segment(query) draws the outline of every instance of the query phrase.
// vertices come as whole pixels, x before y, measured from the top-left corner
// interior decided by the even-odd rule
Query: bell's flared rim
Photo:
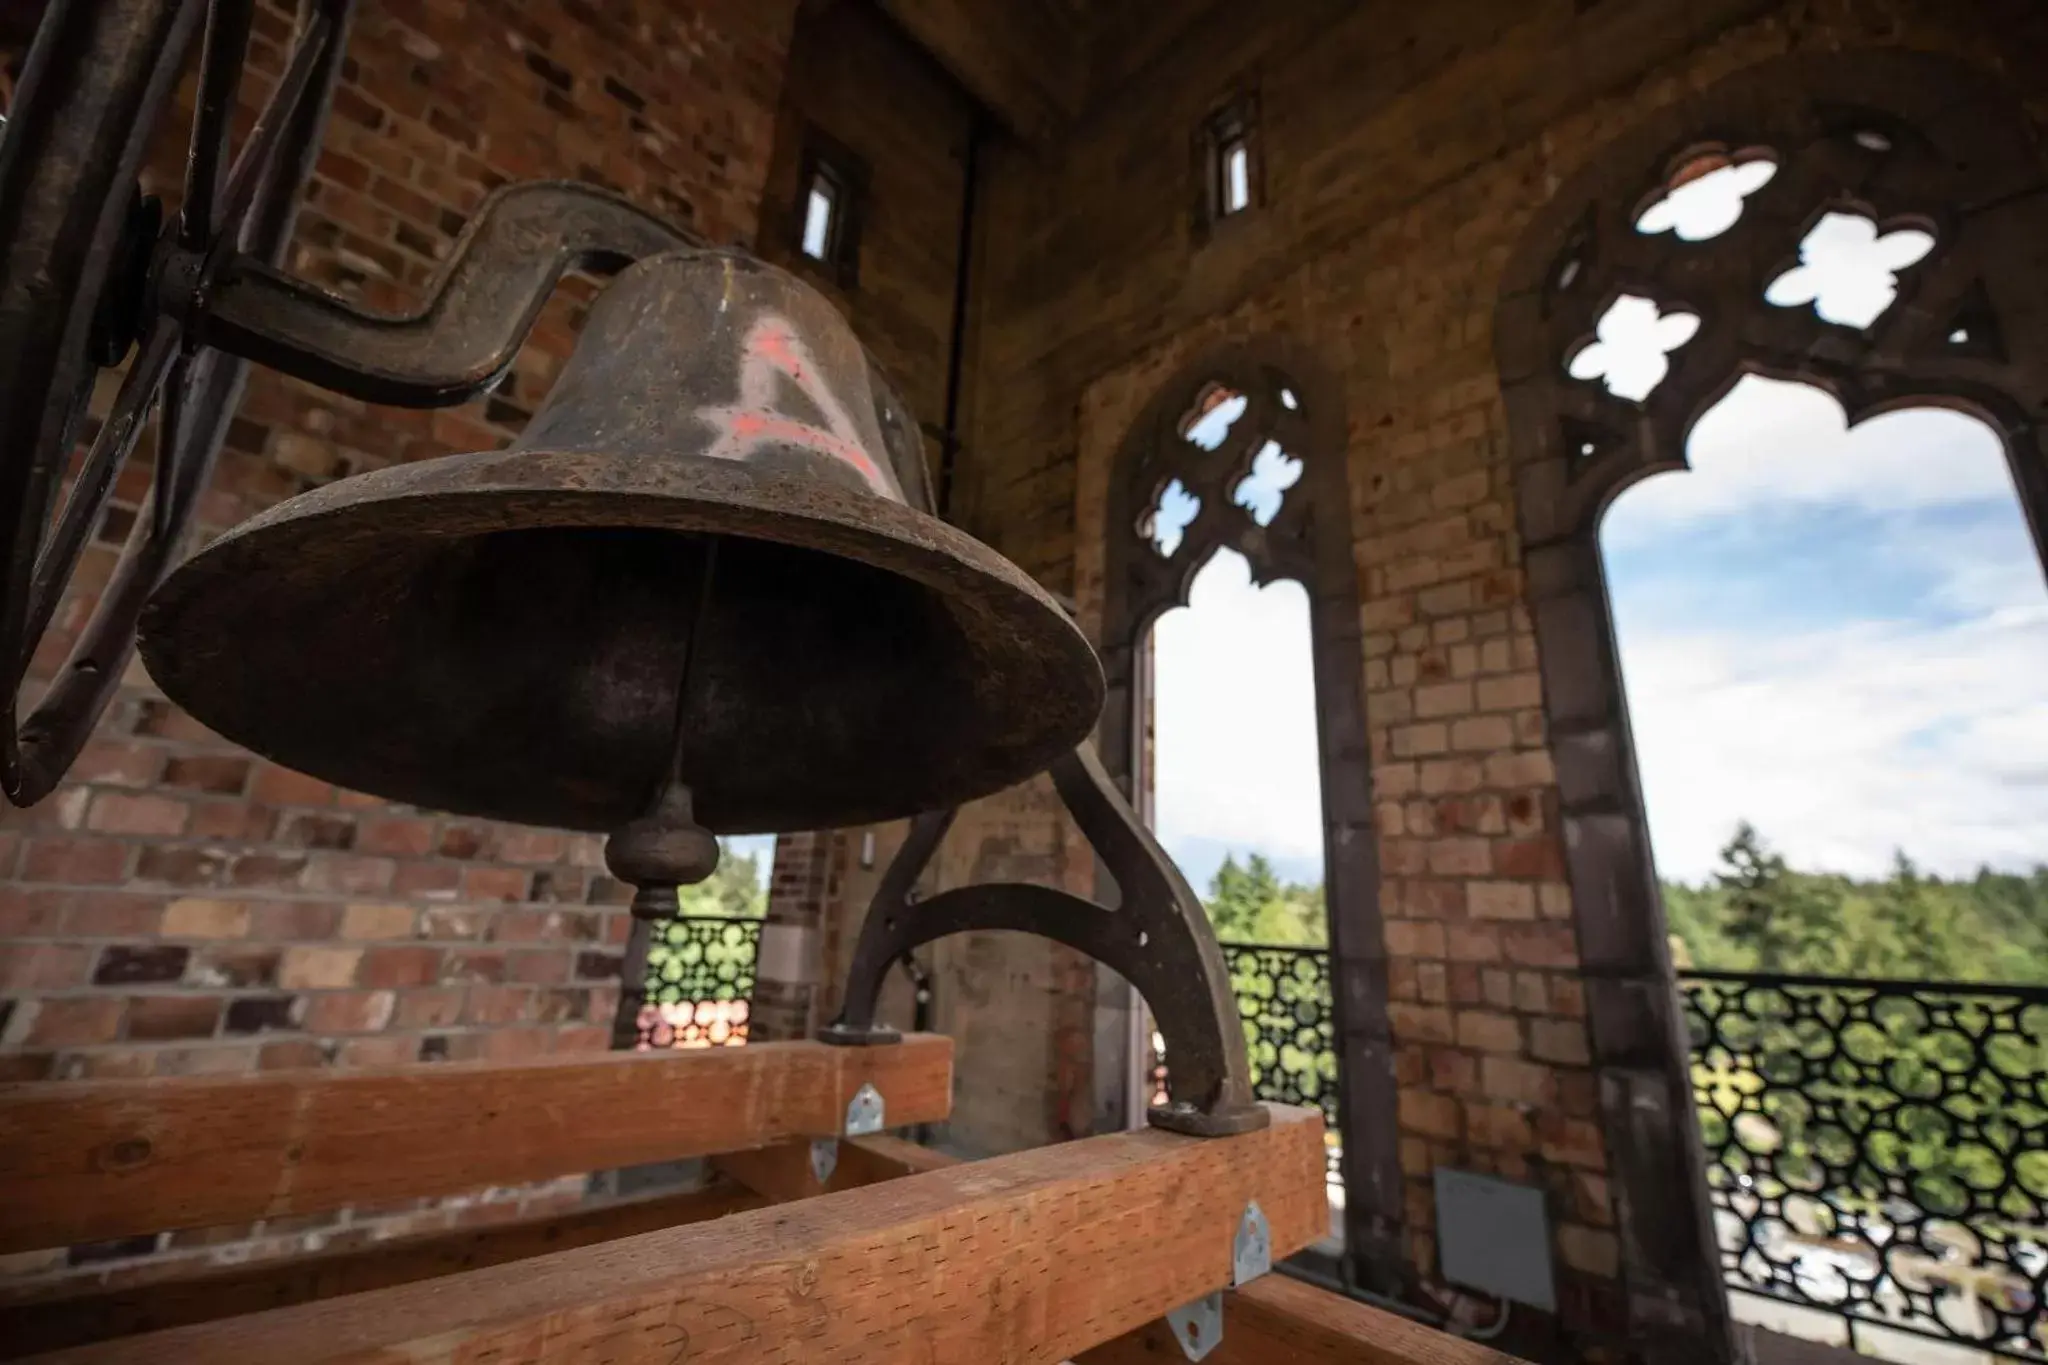
[[[500,451],[451,455],[356,475],[291,498],[237,525],[192,555],[160,585],[142,616],[138,649],[154,683],[204,725],[289,767],[388,799],[417,804],[407,791],[383,791],[325,772],[304,753],[278,752],[212,700],[220,671],[246,666],[220,627],[224,584],[249,583],[280,555],[329,559],[338,573],[393,544],[525,530],[616,528],[737,537],[834,555],[910,579],[973,614],[1001,623],[1000,645],[1034,683],[1017,708],[1030,730],[982,772],[973,790],[950,791],[921,809],[961,804],[1026,780],[1089,737],[1099,717],[1106,690],[1100,660],[1075,621],[1039,583],[994,549],[932,515],[860,490],[736,461],[679,456],[662,459],[515,447]],[[919,814],[919,810],[864,812],[858,823]],[[521,819],[496,811],[449,809],[486,818]],[[595,828],[586,821],[560,820],[564,828]]]

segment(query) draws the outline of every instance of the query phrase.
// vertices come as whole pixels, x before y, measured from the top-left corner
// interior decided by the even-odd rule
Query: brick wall
[[[156,1075],[475,1057],[508,1058],[606,1047],[615,1004],[627,891],[602,873],[601,838],[483,823],[395,807],[258,761],[206,731],[154,693],[138,665],[69,782],[36,809],[0,815],[0,1073],[7,1079]],[[718,242],[752,242],[769,169],[793,0],[365,0],[290,268],[369,307],[397,309],[417,300],[465,218],[496,185],[545,176],[597,181]],[[439,413],[375,408],[256,370],[200,516],[216,532],[293,493],[362,469],[505,443],[533,410],[569,353],[590,286],[573,282],[549,307],[504,384],[488,400]],[[130,469],[35,670],[46,676],[78,628],[147,484],[147,470]],[[259,4],[251,66],[261,85],[281,70],[290,5]],[[151,188],[172,187],[182,129],[168,131],[152,163]],[[25,1258],[11,1269],[41,1271],[133,1247]],[[184,1234],[218,1241],[250,1234],[243,1229]]]
[[[1878,0],[1796,4],[1625,0],[1519,7],[1454,0],[1424,7],[1302,6],[1282,16],[1223,11],[1122,98],[1112,96],[1057,161],[1005,154],[991,175],[989,254],[965,521],[1056,588],[1072,589],[1090,626],[1100,624],[1104,537],[1111,462],[1130,422],[1165,378],[1224,340],[1280,332],[1317,351],[1344,380],[1355,541],[1400,1106],[1383,1120],[1399,1128],[1411,1262],[1427,1277],[1435,1266],[1429,1174],[1439,1164],[1494,1172],[1548,1189],[1561,1271],[1561,1322],[1521,1322],[1514,1348],[1535,1358],[1581,1359],[1629,1323],[1611,1175],[1588,1039],[1533,633],[1527,611],[1491,326],[1501,267],[1524,225],[1557,185],[1635,119],[1737,70],[1787,51],[1876,43],[1959,48],[2001,67],[1985,16],[1974,7]],[[1196,246],[1189,229],[1188,133],[1210,103],[1249,77],[1261,90],[1267,205]]]

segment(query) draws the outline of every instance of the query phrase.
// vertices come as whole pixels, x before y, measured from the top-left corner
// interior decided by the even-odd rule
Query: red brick
[[[165,763],[162,780],[166,786],[219,795],[239,795],[246,789],[253,764],[249,759],[225,756],[185,756],[171,758]]]
[[[611,1031],[608,1024],[588,1024],[561,1028],[555,1032],[551,1051],[557,1054],[604,1051],[611,1046]]]
[[[252,915],[252,904],[246,901],[180,897],[163,910],[161,932],[170,938],[242,938],[248,936]]]
[[[364,961],[364,950],[360,948],[319,945],[295,945],[284,950],[278,973],[278,984],[287,989],[309,989],[322,990],[344,988],[354,983],[357,971]]]
[[[1457,1016],[1456,1038],[1460,1045],[1488,1052],[1509,1053],[1518,1052],[1522,1045],[1521,1023],[1512,1015],[1482,1010],[1463,1010]]]
[[[439,941],[475,939],[482,933],[485,919],[491,913],[473,907],[457,905],[430,906],[421,912],[418,934],[422,939]]]
[[[120,881],[126,868],[130,849],[127,844],[109,840],[49,838],[35,838],[28,841],[22,856],[21,873],[25,881],[37,883],[84,884],[106,884]]]
[[[1416,1005],[1394,1005],[1389,1008],[1389,1019],[1398,1045],[1405,1046],[1427,1042],[1450,1042],[1455,1040],[1456,1034],[1451,1012],[1443,1007]]]
[[[385,904],[358,904],[348,906],[344,913],[341,928],[342,937],[353,940],[399,940],[412,939],[418,915],[411,906]]]
[[[445,1027],[456,1023],[460,1018],[465,999],[465,989],[457,986],[398,991],[394,1027],[409,1029],[424,1029]]]
[[[86,984],[94,952],[90,946],[65,943],[0,943],[0,991],[12,992],[68,989]]]
[[[336,853],[313,853],[300,881],[308,891],[359,894],[383,892],[391,886],[397,865],[390,860]]]
[[[554,1040],[554,1029],[536,1028],[498,1028],[472,1037],[481,1040],[478,1055],[489,1060],[502,1061],[517,1061],[545,1055],[551,1051]]]
[[[110,740],[96,740],[86,744],[68,773],[68,781],[107,786],[146,787],[156,780],[159,769],[163,762],[163,750],[157,747]]]
[[[316,941],[336,937],[343,907],[330,903],[273,901],[256,903],[250,937],[267,942]]]
[[[450,952],[442,964],[440,979],[445,983],[496,983],[505,980],[508,956],[502,951],[477,949]]]
[[[1534,839],[1501,841],[1494,844],[1494,870],[1499,876],[1543,880],[1561,880],[1566,875],[1562,845],[1552,837]]]
[[[23,1043],[29,1047],[76,1047],[112,1042],[119,1038],[126,1000],[113,996],[47,998],[26,1002],[21,1008],[32,1011]]]
[[[52,936],[59,932],[69,904],[70,893],[59,890],[33,890],[24,887],[0,885],[0,939]]]
[[[257,1059],[257,1068],[266,1071],[308,1069],[326,1066],[332,1062],[334,1055],[329,1046],[310,1040],[292,1039],[265,1043],[261,1046]]]
[[[434,825],[430,820],[413,818],[390,818],[363,822],[358,833],[355,846],[358,851],[367,854],[403,857],[425,856],[434,846]]]
[[[349,1039],[342,1044],[338,1056],[339,1063],[345,1067],[391,1067],[409,1064],[417,1058],[418,1040],[410,1036],[378,1036]]]
[[[500,900],[510,902],[524,902],[527,898],[532,876],[530,872],[498,868],[475,867],[466,870],[463,876],[463,895],[470,900]]]
[[[322,780],[266,763],[259,766],[251,793],[256,800],[277,805],[304,806],[327,806],[333,802],[334,788]]]
[[[474,1025],[504,1025],[519,1022],[527,1018],[534,1004],[534,992],[523,986],[475,985],[469,988],[462,1018],[464,1022]]]
[[[64,935],[73,938],[141,938],[159,934],[164,916],[164,907],[161,897],[152,895],[128,895],[116,892],[78,892],[68,893],[64,924]]]
[[[1398,1119],[1404,1130],[1453,1141],[1462,1135],[1462,1107],[1453,1098],[1419,1090],[1408,1090],[1400,1093],[1398,1099]]]
[[[396,995],[390,990],[371,991],[342,991],[322,992],[309,997],[304,1022],[308,1032],[323,1034],[377,1032],[389,1026],[395,1012]]]
[[[379,946],[366,951],[358,977],[361,985],[377,988],[422,986],[436,983],[444,951],[438,948],[415,946],[396,947]]]
[[[447,864],[406,862],[398,865],[389,888],[393,895],[410,898],[453,898],[459,894],[461,883],[461,868]]]
[[[1499,961],[1502,955],[1503,945],[1500,931],[1495,926],[1452,924],[1446,930],[1446,956],[1455,961],[1480,963]]]
[[[265,842],[273,836],[278,814],[273,808],[239,801],[199,801],[192,804],[189,834],[194,837],[245,843]]]
[[[501,833],[497,840],[496,857],[510,863],[557,863],[567,856],[569,845],[567,838],[562,834],[550,831],[515,828]]]
[[[1554,1099],[1555,1087],[1553,1073],[1549,1067],[1503,1056],[1487,1056],[1482,1063],[1482,1082],[1485,1092],[1496,1101],[1523,1105],[1535,1108],[1549,1105]]]
[[[131,996],[128,1003],[126,1037],[132,1041],[158,1041],[209,1037],[214,1033],[222,1012],[222,998],[218,996],[194,995]]]
[[[174,836],[184,832],[189,819],[189,808],[183,801],[161,796],[105,790],[94,797],[86,823],[89,828],[99,832],[120,834]]]

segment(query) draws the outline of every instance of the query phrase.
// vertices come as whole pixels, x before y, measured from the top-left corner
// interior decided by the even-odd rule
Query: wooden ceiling
[[[1030,143],[1049,143],[1084,115],[1103,92],[1127,82],[1170,53],[1174,43],[1220,0],[877,0],[883,10],[955,76],[1010,131]]]

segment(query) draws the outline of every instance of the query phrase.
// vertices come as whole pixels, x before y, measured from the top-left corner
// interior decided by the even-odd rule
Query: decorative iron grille
[[[653,926],[648,953],[643,998],[637,1013],[638,1049],[739,1045],[746,1041],[761,926],[760,920],[710,917],[682,917]]]
[[[1338,1142],[1338,1085],[1329,955],[1325,948],[1228,943],[1222,945],[1244,1029],[1255,1094],[1261,1100],[1319,1108],[1325,1113],[1328,1181],[1333,1189],[1341,1189],[1341,1148]],[[1155,1105],[1166,1103],[1167,1058],[1155,1032],[1149,1062],[1149,1083]]]
[[[1847,1319],[1851,1347],[1885,1346],[1873,1339],[1893,1330],[1963,1344],[2003,1358],[2048,1362],[2048,1316],[2043,1309],[2048,1246],[2048,988],[1694,972],[1680,979],[1717,1238],[1729,1287]]]

